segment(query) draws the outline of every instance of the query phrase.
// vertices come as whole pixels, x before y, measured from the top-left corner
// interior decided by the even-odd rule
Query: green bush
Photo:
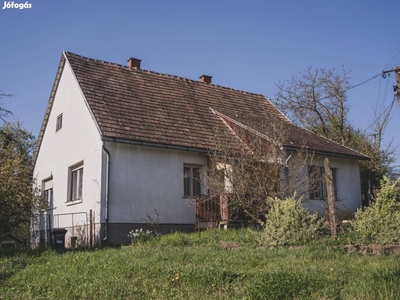
[[[263,232],[261,235],[261,244],[270,246],[291,245],[303,244],[315,238],[321,230],[323,226],[322,220],[318,219],[317,214],[311,214],[301,205],[301,201],[296,199],[296,194],[293,197],[282,200],[277,198],[268,200],[271,201],[271,209],[267,216],[267,220],[265,224]]]
[[[381,189],[377,196],[376,200],[368,207],[363,210],[359,209],[355,215],[356,221],[353,226],[356,231],[357,241],[362,244],[376,243],[383,244],[399,243],[400,239],[400,180],[392,181],[389,178],[385,177],[381,182]]]

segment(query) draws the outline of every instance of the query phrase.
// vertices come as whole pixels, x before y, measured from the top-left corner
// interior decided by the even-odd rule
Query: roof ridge
[[[250,92],[233,88],[231,87],[223,86],[211,83],[211,84],[204,83],[197,80],[192,79],[185,77],[180,76],[166,73],[159,72],[145,69],[140,69],[134,68],[124,65],[117,63],[101,60],[94,58],[92,58],[81,55],[68,51],[64,51],[65,54],[72,55],[78,58],[110,65],[113,66],[122,67],[137,72],[147,73],[159,76],[162,76],[170,78],[192,82],[198,84],[206,84],[206,85],[233,91],[242,93],[250,95],[262,96],[268,100],[268,97],[262,94],[258,93]]]
[[[270,142],[271,142],[271,139],[266,135],[255,129],[250,126],[246,125],[245,124],[230,117],[216,110],[211,107],[208,108],[214,113],[214,114],[218,116],[222,119],[225,119],[244,129],[265,139]]]

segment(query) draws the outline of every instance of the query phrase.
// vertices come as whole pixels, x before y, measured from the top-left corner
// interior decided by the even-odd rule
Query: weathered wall
[[[354,159],[315,155],[313,164],[324,167],[324,161],[325,157],[329,158],[331,168],[337,169],[337,206],[344,217],[350,217],[355,212],[357,208],[360,208],[362,204],[361,199],[361,192],[359,168],[359,161]],[[312,212],[317,211],[321,216],[323,213],[326,202],[318,200],[307,200],[302,204]],[[307,168],[303,171],[307,177]]]
[[[196,220],[195,215],[195,206],[188,203],[188,199],[184,197],[183,176],[183,169],[185,164],[202,165],[207,165],[207,156],[194,152],[125,144],[105,143],[111,154],[110,175],[109,206],[109,239],[112,240],[117,231],[112,228],[119,228],[119,235],[124,237],[128,234],[129,230],[138,228],[155,219],[163,227],[168,226],[172,228],[176,225],[187,226],[193,226]]]
[[[183,197],[183,172],[184,164],[207,165],[207,157],[198,153],[135,145],[108,143],[106,145],[111,154],[111,159],[109,209],[109,223],[144,223],[148,215],[155,219],[155,209],[159,214],[159,222],[175,224],[195,224],[195,210],[193,205],[187,205],[187,199]]]
[[[34,175],[37,179],[37,183],[40,187],[45,179],[53,178],[53,208],[49,213],[56,217],[51,227],[67,227],[72,225],[82,225],[88,222],[85,214],[75,215],[73,221],[71,213],[82,212],[89,214],[89,210],[92,209],[96,223],[100,222],[101,208],[101,175],[102,145],[98,130],[87,106],[68,62],[66,62],[50,114],[34,170]],[[79,162],[83,162],[83,200],[68,202],[68,185],[69,167]],[[62,113],[62,128],[56,132],[57,117]],[[63,215],[58,217],[55,215]]]

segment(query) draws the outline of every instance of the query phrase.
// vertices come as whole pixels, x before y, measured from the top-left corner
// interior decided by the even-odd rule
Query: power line
[[[389,112],[389,116],[392,109],[393,109],[394,103],[396,99],[396,98],[395,94],[392,101],[386,109],[382,111],[380,115],[376,118],[375,117],[375,121],[370,124],[366,129],[362,130],[363,134],[364,133],[379,121],[381,117]]]
[[[378,74],[362,82],[351,87],[344,91],[346,92],[354,88],[362,85],[376,78],[382,74]]]
[[[383,69],[385,69],[400,53],[400,50],[389,62]]]
[[[350,90],[354,88],[362,85],[378,77],[379,76],[381,76],[381,74],[378,74],[368,79],[363,82],[360,83],[353,86],[352,86],[346,90],[343,91],[343,94]],[[318,99],[319,101],[331,98],[331,96],[328,96]]]

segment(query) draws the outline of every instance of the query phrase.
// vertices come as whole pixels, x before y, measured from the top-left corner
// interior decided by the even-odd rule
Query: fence
[[[100,223],[97,223],[91,209],[89,213],[85,212],[65,213],[61,214],[43,213],[36,215],[35,221],[33,225],[31,243],[34,245],[50,246],[51,240],[51,230],[58,228],[63,228],[67,230],[65,237],[65,245],[70,248],[81,247],[91,247],[99,243]]]

